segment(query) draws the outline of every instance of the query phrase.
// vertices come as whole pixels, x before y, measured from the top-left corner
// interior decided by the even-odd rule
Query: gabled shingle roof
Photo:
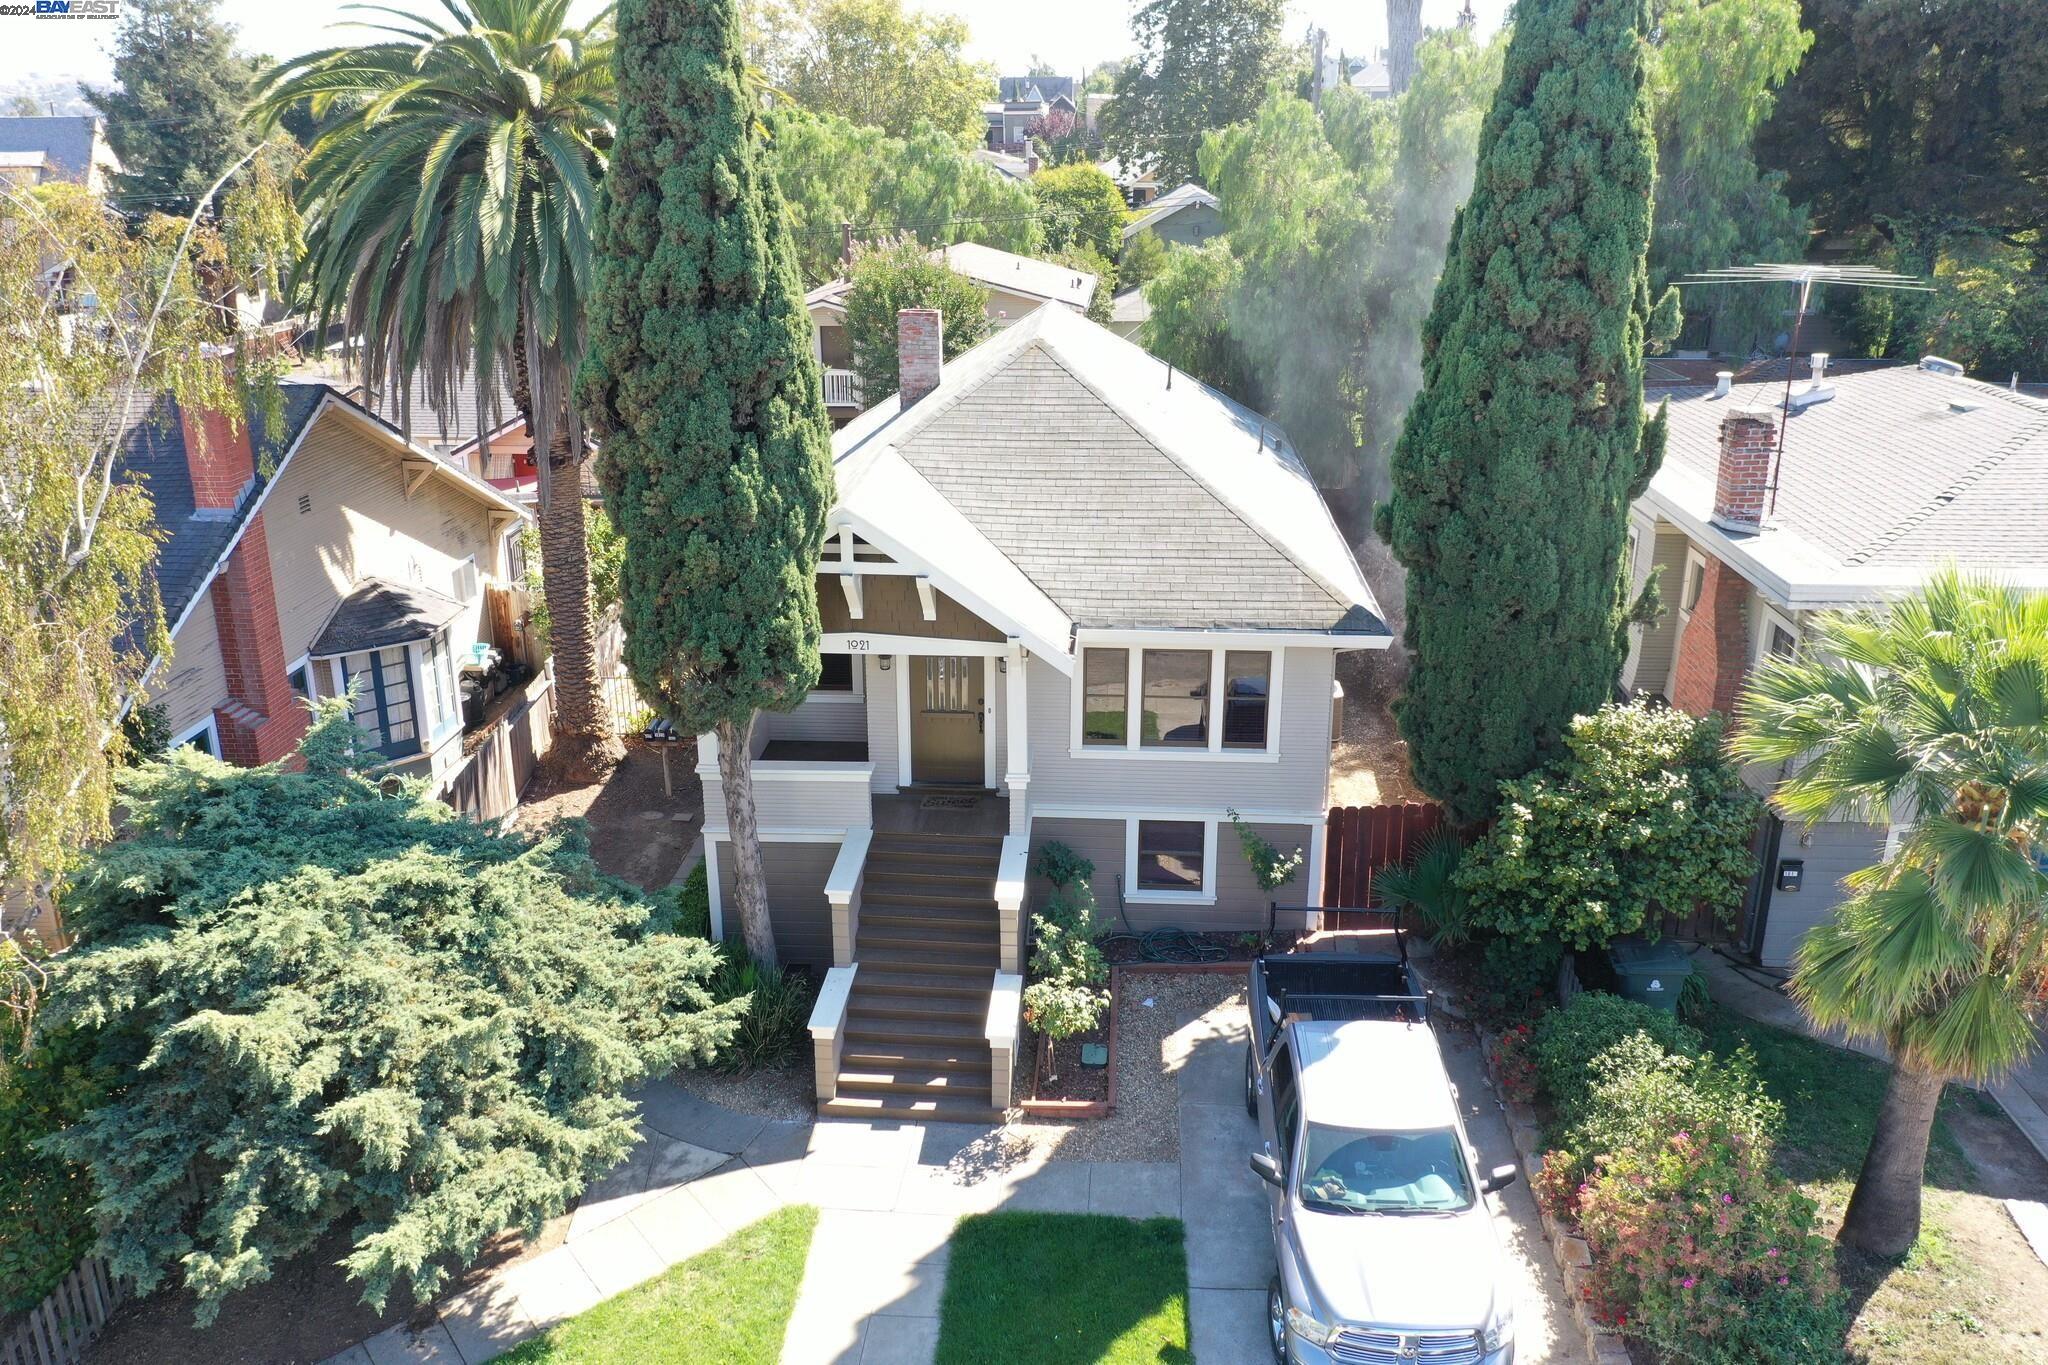
[[[90,115],[74,116],[0,116],[0,152],[43,152],[49,164],[68,178],[82,181],[91,168],[97,118]]]
[[[893,398],[862,415],[834,438],[842,508],[944,569],[954,540],[936,544],[931,511],[908,507],[906,476],[927,487],[1073,626],[1092,628],[1291,630],[1383,640],[1389,634],[1369,588],[1312,480],[1276,426],[1067,309],[1043,308],[948,365],[943,385],[906,413]]]
[[[362,579],[339,604],[308,649],[310,656],[321,657],[358,653],[428,638],[462,613],[463,604],[450,597],[418,585],[398,583],[378,578]]]
[[[1788,585],[1842,583],[1848,594],[1911,586],[1944,560],[2048,585],[2048,403],[1971,379],[1908,363],[1827,375],[1834,397],[1796,409],[1785,422],[1776,504],[1765,532],[1727,539]],[[1722,415],[1735,406],[1778,408],[1784,394],[1782,366],[1763,383],[1736,383],[1729,397],[1717,399],[1708,387],[1649,388],[1648,402],[1671,399],[1670,438],[1665,462],[1650,491],[1671,510],[1703,521],[1710,518]],[[1796,380],[1795,399],[1808,382]]]

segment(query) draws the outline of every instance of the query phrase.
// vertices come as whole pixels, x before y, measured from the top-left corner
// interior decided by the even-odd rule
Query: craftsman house
[[[1008,328],[1048,302],[1085,314],[1100,281],[1093,273],[979,244],[963,242],[933,249],[929,255],[988,290],[987,315],[995,329]],[[813,323],[815,353],[821,366],[826,405],[835,426],[842,426],[866,407],[853,368],[852,354],[845,330],[845,301],[852,282],[842,277],[808,292],[805,302]]]
[[[1314,884],[1286,886],[1277,913],[1241,853],[1230,814],[1321,867],[1338,651],[1386,648],[1392,640],[1352,553],[1282,431],[1068,308],[1050,304],[943,366],[937,313],[907,310],[900,320],[904,391],[863,414],[834,437],[838,495],[819,581],[825,667],[817,689],[791,712],[758,716],[751,739],[755,791],[775,933],[786,962],[833,969],[820,1008],[820,1093],[831,1113],[981,1112],[1006,1102],[1019,961],[1031,853],[1056,839],[1094,861],[1093,887],[1106,924],[1230,931],[1304,925],[1319,902]],[[732,864],[714,737],[699,738],[714,927],[727,927]]]
[[[1219,200],[1199,185],[1187,183],[1155,199],[1145,213],[1124,226],[1121,239],[1127,244],[1137,235],[1151,233],[1163,243],[1198,247],[1226,231]]]
[[[1637,634],[1622,677],[1626,687],[1695,713],[1731,710],[1751,667],[1767,655],[1796,652],[1808,617],[1823,609],[1877,605],[1916,586],[1948,560],[2022,586],[2048,587],[2048,403],[1964,377],[1959,367],[1931,356],[1916,365],[1860,366],[1829,374],[1826,354],[1757,366],[1740,379],[1724,371],[1714,384],[1649,388],[1649,402],[1670,402],[1670,438],[1665,462],[1631,512],[1630,565],[1638,585],[1660,568],[1664,615]],[[1860,821],[1825,822],[1806,828],[1769,818],[1758,839],[1762,867],[1735,931],[1736,947],[1763,966],[1785,967],[1806,930],[1826,917],[1842,897],[1841,877],[1884,856],[1889,829]],[[1781,774],[1752,772],[1760,791]],[[1796,367],[1786,415],[1788,364]]]
[[[192,744],[236,764],[259,765],[289,753],[308,721],[303,700],[336,696],[358,685],[354,711],[367,749],[389,771],[441,777],[461,759],[464,722],[458,679],[490,641],[483,606],[486,587],[506,580],[509,541],[526,518],[519,503],[402,438],[394,428],[324,384],[286,383],[277,413],[231,426],[220,414],[188,412],[168,397],[144,397],[131,406],[120,473],[146,485],[162,537],[155,574],[172,648],[152,662],[145,683],[150,702],[166,709],[174,744]]]

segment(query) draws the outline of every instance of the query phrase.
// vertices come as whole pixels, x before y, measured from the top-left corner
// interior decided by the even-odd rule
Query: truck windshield
[[[1304,1203],[1361,1212],[1452,1212],[1470,1207],[1474,1199],[1456,1133],[1449,1128],[1388,1133],[1333,1127],[1310,1122],[1306,1128],[1300,1193]]]

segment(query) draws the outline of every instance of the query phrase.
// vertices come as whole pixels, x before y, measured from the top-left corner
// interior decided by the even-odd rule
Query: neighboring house
[[[124,434],[120,473],[146,486],[162,536],[155,576],[173,648],[152,661],[144,680],[150,701],[167,709],[174,745],[193,744],[234,763],[254,766],[288,755],[308,722],[304,700],[336,696],[360,682],[354,713],[367,743],[399,772],[443,776],[463,756],[460,672],[478,641],[488,642],[483,589],[507,580],[508,542],[526,519],[520,504],[402,438],[394,428],[324,384],[286,383],[275,422],[257,415],[234,430],[220,413],[189,413],[166,396],[136,401]]]
[[[996,329],[1007,328],[1048,302],[1085,314],[1100,281],[1092,273],[974,243],[959,243],[933,249],[929,255],[988,289],[987,315]],[[814,325],[814,353],[822,367],[825,402],[835,425],[843,425],[866,407],[854,374],[851,347],[845,332],[845,300],[852,282],[842,277],[808,292],[805,302]]]
[[[1856,365],[1826,373],[1827,356],[1755,366],[1738,382],[1647,389],[1649,402],[1670,401],[1670,438],[1665,462],[1631,512],[1630,565],[1638,586],[1660,567],[1664,615],[1637,634],[1622,676],[1626,687],[1695,713],[1731,710],[1751,666],[1767,655],[1795,652],[1811,614],[1830,608],[1876,605],[1914,588],[1947,560],[2023,586],[2048,587],[2048,403],[1963,377],[1958,366],[1929,357],[1918,365]],[[1882,858],[1888,828],[1859,821],[1826,822],[1807,829],[1771,818],[1758,837],[1763,866],[1735,932],[1738,946],[1767,967],[1786,967],[1801,937],[1839,903],[1841,876]],[[1781,450],[1779,429],[1788,365],[1796,375]],[[1781,774],[1752,770],[1750,779],[1764,790]]]
[[[1015,155],[979,147],[971,153],[972,158],[990,167],[1006,178],[1018,183],[1027,183],[1039,168],[1039,159],[1035,148],[1028,148],[1021,154]]]
[[[1134,286],[1113,296],[1109,328],[1118,335],[1134,341],[1151,315],[1151,307],[1141,286]]]
[[[1389,98],[1393,95],[1392,81],[1387,51],[1381,48],[1373,57],[1353,59],[1349,83],[1354,90],[1375,98]]]
[[[59,181],[81,184],[95,195],[104,194],[122,166],[106,139],[102,121],[94,115],[30,116],[0,116],[0,177],[31,185]]]
[[[985,145],[989,150],[1022,154],[1029,146],[1033,127],[1052,114],[1061,113],[1074,118],[1077,127],[1080,123],[1076,98],[1076,81],[1071,77],[1001,77],[997,100],[983,104],[983,115],[987,125]]]
[[[758,715],[751,734],[754,793],[777,945],[786,962],[835,971],[820,1016],[819,1090],[829,1113],[956,1113],[999,1107],[1007,1092],[1025,902],[1047,891],[1027,878],[1030,857],[1055,840],[1091,859],[1102,927],[1243,931],[1285,928],[1311,923],[1321,894],[1312,870],[1269,898],[1241,854],[1230,812],[1315,870],[1322,866],[1338,653],[1387,647],[1392,639],[1352,552],[1280,429],[1068,308],[1047,305],[942,367],[933,312],[902,317],[904,389],[835,434],[836,495],[818,582],[824,667],[818,687],[791,711]],[[714,932],[732,931],[732,854],[714,736],[699,738]]]
[[[1130,208],[1147,208],[1159,194],[1157,169],[1143,165],[1125,165],[1122,159],[1113,157],[1101,160],[1096,164],[1118,187]]]
[[[1123,227],[1122,240],[1127,243],[1137,234],[1149,232],[1165,243],[1198,247],[1225,231],[1218,198],[1200,186],[1188,182],[1153,200],[1147,212]]]

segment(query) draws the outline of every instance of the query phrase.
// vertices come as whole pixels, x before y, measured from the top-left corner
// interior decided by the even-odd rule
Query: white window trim
[[[484,586],[484,574],[475,554],[470,554],[455,563],[451,571],[451,588],[459,587],[464,569],[468,568],[473,589],[472,595],[465,597],[457,593],[450,593],[456,600],[467,606],[482,601]]]
[[[459,676],[454,667],[450,628],[445,626],[426,640],[415,641],[405,646],[414,675],[414,720],[416,731],[422,735],[421,753],[431,753],[462,728]],[[443,639],[443,649],[449,660],[450,676],[448,681],[455,694],[441,697],[442,680],[432,675],[428,647],[432,639]],[[442,716],[437,705],[429,726],[419,726],[423,701],[435,701],[448,706],[448,714]]]
[[[291,674],[303,669],[307,680],[307,701],[317,701],[322,699],[322,694],[319,684],[319,670],[315,669],[312,657],[309,653],[302,655],[296,660],[288,664],[285,671],[288,685]]]
[[[1183,814],[1147,814],[1125,817],[1124,901],[1135,904],[1181,904],[1212,905],[1216,903],[1216,859],[1219,822],[1212,818],[1193,817]],[[1203,826],[1203,883],[1200,891],[1169,891],[1140,888],[1137,875],[1140,821],[1190,823],[1198,820]]]
[[[1759,601],[1760,615],[1751,662],[1752,669],[1770,656],[1769,644],[1772,625],[1780,626],[1792,639],[1796,647],[1802,638],[1799,628],[1791,618],[1771,605]]]
[[[1271,642],[1245,643],[1202,637],[1161,642],[1155,636],[1142,641],[1137,636],[1130,639],[1095,638],[1079,646],[1070,682],[1070,756],[1077,759],[1124,759],[1277,763],[1281,757],[1279,739],[1285,648]],[[1143,713],[1143,656],[1146,650],[1207,650],[1210,654],[1208,738],[1204,747],[1144,746],[1142,742],[1142,724],[1130,724],[1130,716]],[[1266,652],[1270,658],[1266,745],[1260,749],[1223,747],[1223,695],[1225,660],[1228,652]],[[1127,654],[1126,682],[1126,740],[1122,746],[1085,745],[1083,732],[1086,682],[1086,652],[1090,649],[1125,650]]]
[[[218,759],[222,753],[216,719],[210,711],[203,721],[172,737],[166,748],[166,752],[173,751],[188,744],[203,734],[208,737],[211,755]]]
[[[1678,591],[1677,603],[1681,621],[1689,621],[1693,615],[1696,604],[1688,605],[1685,600],[1696,564],[1701,575],[1702,598],[1704,594],[1704,577],[1706,570],[1706,555],[1696,547],[1688,545]]]

